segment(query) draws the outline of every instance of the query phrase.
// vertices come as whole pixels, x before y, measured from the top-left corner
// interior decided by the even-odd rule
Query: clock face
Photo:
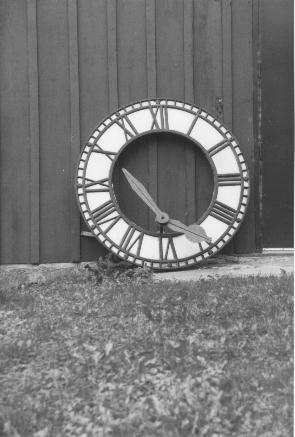
[[[163,99],[156,99],[137,102],[120,109],[105,119],[91,134],[80,156],[76,178],[78,200],[81,212],[88,226],[98,241],[120,258],[140,266],[146,265],[154,269],[181,268],[196,264],[214,255],[228,243],[237,231],[245,214],[249,197],[249,176],[247,167],[238,143],[229,130],[219,121],[202,109],[193,105],[179,101]],[[142,183],[125,169],[124,174],[131,188],[151,210],[155,215],[159,229],[157,233],[143,228],[128,218],[121,210],[114,191],[113,178],[115,166],[122,152],[138,138],[161,132],[166,132],[187,138],[202,151],[211,166],[214,178],[214,186],[210,205],[195,225],[187,226],[171,217],[161,210]],[[168,228],[174,232],[170,234]]]

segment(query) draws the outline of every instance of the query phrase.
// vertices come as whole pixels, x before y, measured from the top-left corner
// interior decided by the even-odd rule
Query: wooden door
[[[263,247],[268,248],[274,248],[293,247],[294,203],[293,165],[294,159],[294,120],[293,81],[294,77],[293,64],[294,49],[293,40],[293,0],[261,0],[260,18],[261,22],[261,50],[262,120],[262,200],[263,226]]]

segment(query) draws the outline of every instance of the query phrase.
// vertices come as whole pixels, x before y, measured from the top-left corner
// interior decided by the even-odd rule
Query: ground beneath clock
[[[182,281],[196,281],[203,279],[218,278],[224,276],[228,276],[233,277],[258,275],[262,276],[275,275],[279,275],[283,272],[292,273],[294,270],[294,258],[291,252],[285,255],[280,254],[276,255],[230,256],[224,256],[215,258],[208,260],[207,264],[189,270],[175,271],[169,271],[153,274],[154,280],[159,281],[163,280]],[[22,264],[4,265],[0,266],[0,285],[19,286],[32,283],[41,283],[45,281],[63,277],[71,272],[75,272],[80,269],[88,265],[95,267],[95,263],[82,263],[78,264],[68,263],[54,263],[37,265]]]
[[[193,282],[155,281],[143,271],[140,276],[106,276],[103,280],[91,270],[79,267],[72,269],[63,268],[63,275],[54,278],[30,277],[31,282],[15,284],[2,281],[0,288],[0,437],[97,437],[101,436],[156,437],[185,437],[192,436],[215,437],[278,437],[292,435],[292,398],[293,354],[292,319],[293,315],[293,276],[283,272],[278,276],[224,277]]]
[[[217,258],[206,265],[200,266],[199,268],[174,272],[162,272],[154,275],[155,280],[192,281],[198,281],[202,279],[217,278],[224,276],[236,277],[243,276],[260,276],[279,275],[283,272],[292,273],[294,270],[294,258],[292,253],[288,255],[268,255],[246,256]]]

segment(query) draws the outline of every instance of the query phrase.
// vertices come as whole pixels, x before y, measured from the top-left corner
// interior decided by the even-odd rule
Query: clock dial
[[[141,266],[145,264],[155,269],[180,268],[198,263],[213,255],[223,248],[237,231],[245,214],[249,198],[249,176],[246,164],[237,141],[226,127],[203,109],[191,104],[173,100],[160,99],[137,102],[120,109],[101,122],[90,136],[80,156],[76,178],[77,196],[80,209],[85,221],[95,237],[107,248],[122,259]],[[122,153],[129,145],[134,144],[138,138],[161,132],[173,134],[189,140],[206,156],[214,175],[214,187],[210,204],[208,208],[195,224],[183,225],[183,232],[167,233],[168,222],[165,218],[158,232],[152,232],[131,221],[122,211],[115,194],[113,181],[115,165]],[[129,182],[145,202],[156,213],[162,212],[155,203],[142,182],[135,179],[129,172],[125,171],[125,176],[129,178]],[[190,234],[189,230],[199,229],[206,238],[189,238]],[[174,223],[180,223],[175,216]]]

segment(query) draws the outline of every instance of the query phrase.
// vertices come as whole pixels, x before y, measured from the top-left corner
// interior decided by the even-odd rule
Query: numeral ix
[[[109,190],[109,182],[108,178],[106,178],[98,180],[94,180],[87,178],[85,178],[85,182],[84,187],[86,193],[104,192],[108,192]],[[79,188],[83,188],[83,184],[79,184],[78,187]]]

